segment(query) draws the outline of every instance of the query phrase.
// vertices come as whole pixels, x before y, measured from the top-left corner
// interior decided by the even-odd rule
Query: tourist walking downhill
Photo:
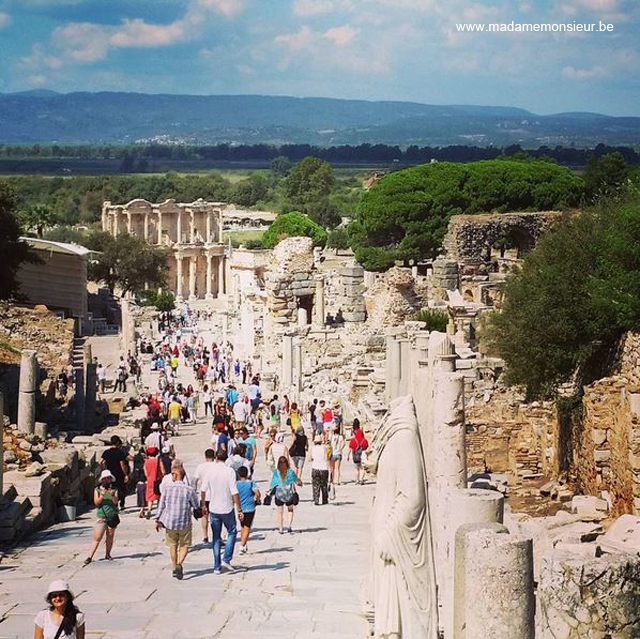
[[[214,563],[214,574],[220,574],[222,567],[231,572],[235,570],[232,562],[237,533],[236,517],[234,511],[235,505],[239,521],[244,521],[236,481],[236,474],[233,469],[225,464],[226,451],[218,450],[215,462],[206,466],[200,489],[201,506],[204,516],[209,516],[212,533],[212,548]],[[221,563],[221,536],[223,525],[227,532],[227,540],[225,546],[224,556]]]
[[[174,460],[171,472],[172,482],[167,483],[162,492],[156,518],[156,531],[165,528],[165,542],[168,547],[173,571],[173,576],[179,580],[183,579],[183,564],[187,556],[189,548],[192,542],[192,518],[194,510],[200,506],[194,489],[184,482],[185,472],[182,462],[176,463],[180,460]]]

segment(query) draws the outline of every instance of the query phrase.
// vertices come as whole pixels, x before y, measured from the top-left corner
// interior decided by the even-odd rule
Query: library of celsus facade
[[[170,247],[174,257],[169,264],[168,286],[178,300],[219,299],[226,294],[226,274],[227,248],[223,241],[223,218],[227,204],[200,200],[190,203],[176,203],[173,199],[155,205],[143,199],[136,199],[124,205],[114,205],[108,201],[104,203],[102,214],[102,229],[114,236],[125,232],[144,238],[148,243]]]

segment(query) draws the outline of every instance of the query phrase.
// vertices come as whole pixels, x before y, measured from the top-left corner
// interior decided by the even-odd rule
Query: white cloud
[[[177,21],[167,25],[157,25],[149,24],[139,19],[125,20],[123,24],[109,39],[109,44],[114,47],[124,48],[141,47],[159,47],[166,46],[185,40],[186,34],[185,24],[181,21]]]
[[[331,0],[295,0],[293,4],[293,12],[295,16],[306,18],[317,16],[330,13],[335,9],[335,3]]]
[[[599,78],[608,75],[607,70],[601,66],[594,66],[588,69],[577,69],[572,66],[567,66],[562,69],[562,76],[568,80],[579,81],[585,81]]]
[[[301,51],[307,49],[309,49],[318,38],[318,34],[312,31],[309,27],[305,25],[296,33],[278,35],[274,38],[274,42],[279,45],[283,45],[291,51]]]
[[[225,16],[231,16],[240,12],[244,6],[244,0],[194,0],[193,6],[200,7],[207,10],[213,10]]]
[[[11,22],[11,15],[5,12],[0,12],[0,30],[1,30],[7,27]]]
[[[63,66],[63,62],[57,57],[46,53],[43,46],[39,44],[34,44],[30,54],[19,59],[18,64],[20,68],[28,70],[49,69],[58,69]]]
[[[464,22],[483,22],[500,15],[501,13],[500,8],[493,6],[489,6],[477,3],[475,3],[464,9],[462,14]]]
[[[330,28],[321,36],[339,46],[342,46],[352,41],[357,37],[359,30],[353,28],[349,25],[342,25],[344,26]]]
[[[109,34],[107,28],[90,23],[70,23],[62,27],[55,29],[52,35],[52,42],[55,46],[69,62],[82,64],[96,62],[104,59],[107,55],[109,48]]]

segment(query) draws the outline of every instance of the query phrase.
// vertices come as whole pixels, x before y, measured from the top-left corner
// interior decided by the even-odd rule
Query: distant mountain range
[[[557,146],[593,147],[598,144],[636,146],[640,138],[640,117],[609,117],[595,113],[565,113],[541,116],[522,109],[506,107],[449,105],[439,106],[408,102],[374,101],[244,95],[195,96],[105,92],[60,94],[52,91],[34,91],[0,95],[0,144],[126,144],[154,142],[196,144],[311,144],[321,146],[372,144],[439,146],[460,144],[481,146],[519,144],[526,147]]]

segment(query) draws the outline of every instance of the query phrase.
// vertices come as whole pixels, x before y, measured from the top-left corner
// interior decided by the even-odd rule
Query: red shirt
[[[368,449],[368,442],[365,437],[362,430],[358,428],[349,443],[350,450],[355,451],[359,446],[363,451]]]

